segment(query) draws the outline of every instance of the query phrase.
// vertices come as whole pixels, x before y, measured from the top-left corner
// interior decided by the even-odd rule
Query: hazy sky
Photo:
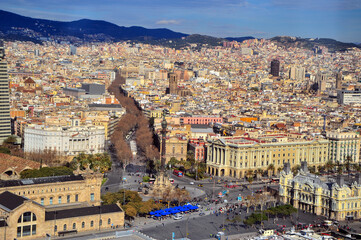
[[[196,33],[222,37],[250,36],[268,38],[279,35],[284,35],[317,38],[316,37],[332,38],[347,42],[361,42],[361,0],[179,0],[175,1],[171,0],[37,0],[1,0],[0,9],[31,17],[67,21],[84,18],[109,21],[121,26],[141,26],[149,28],[168,28],[175,31],[191,34]]]

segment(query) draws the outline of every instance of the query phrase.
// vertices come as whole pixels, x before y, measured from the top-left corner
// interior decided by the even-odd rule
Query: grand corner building
[[[0,144],[9,136],[11,135],[10,111],[9,100],[9,83],[7,71],[7,63],[5,59],[5,52],[4,45],[2,40],[0,40]]]

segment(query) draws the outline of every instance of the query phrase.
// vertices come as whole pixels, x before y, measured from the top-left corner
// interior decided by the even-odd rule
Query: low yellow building
[[[244,178],[247,171],[252,170],[252,171],[260,169],[264,171],[268,169],[271,163],[274,169],[272,170],[274,174],[278,173],[278,169],[283,167],[284,163],[289,162],[292,166],[300,165],[301,161],[306,161],[311,165],[319,166],[323,165],[327,162],[328,152],[328,140],[320,139],[307,140],[297,139],[291,139],[285,135],[280,134],[278,135],[271,135],[259,136],[255,139],[240,137],[226,137],[209,139],[207,146],[207,172],[212,175],[217,176],[229,176],[237,178]]]
[[[284,203],[290,204],[304,211],[320,215],[326,216],[327,218],[339,220],[356,219],[361,219],[361,174],[359,173],[356,178],[346,184],[343,176],[337,176],[336,179],[324,177],[309,173],[306,162],[303,162],[300,170],[296,176],[294,176],[288,163],[286,163],[284,169],[280,175],[280,183],[279,190],[280,200]]]

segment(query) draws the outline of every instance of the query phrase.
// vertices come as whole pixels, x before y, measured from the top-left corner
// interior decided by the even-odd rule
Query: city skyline
[[[217,0],[203,1],[192,1],[188,0],[179,2],[159,0],[149,2],[144,0],[115,2],[110,0],[100,3],[96,1],[68,1],[52,2],[20,0],[12,1],[6,0],[2,2],[1,9],[30,17],[62,21],[71,21],[85,18],[89,19],[109,21],[120,26],[140,26],[148,28],[167,28],[171,30],[188,34],[198,33],[218,37],[229,37],[252,36],[259,38],[268,38],[282,35],[310,38],[332,38],[340,41],[361,43],[361,2],[356,0],[321,0],[314,2],[310,0],[298,1],[272,0],[268,1],[246,0],[231,0],[221,1]]]

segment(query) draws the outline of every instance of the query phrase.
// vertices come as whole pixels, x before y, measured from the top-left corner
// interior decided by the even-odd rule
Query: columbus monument
[[[165,165],[166,160],[165,156],[166,152],[166,142],[167,126],[167,122],[165,118],[165,117],[167,110],[163,110],[163,119],[161,124],[162,128],[161,132],[162,134],[161,149],[161,160],[160,171],[159,171],[151,191],[153,196],[158,198],[162,198],[165,194],[172,194],[170,193],[174,191],[174,186],[172,185],[166,172]]]

